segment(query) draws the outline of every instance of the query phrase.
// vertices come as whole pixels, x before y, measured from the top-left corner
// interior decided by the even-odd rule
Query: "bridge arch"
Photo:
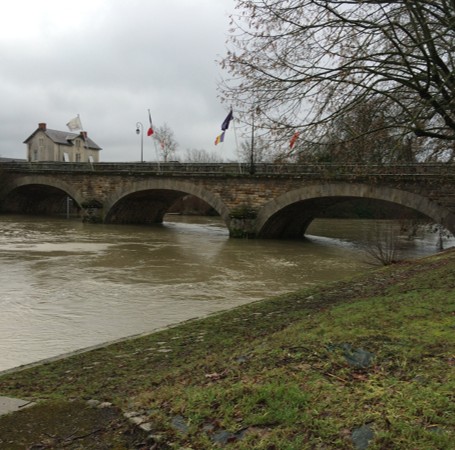
[[[127,187],[123,186],[107,197],[104,203],[104,222],[109,223],[161,223],[166,212],[175,201],[186,195],[192,195],[204,201],[214,209],[229,227],[229,211],[227,207],[221,199],[208,190],[196,184],[179,180],[167,179],[149,179],[137,181],[133,183],[129,183]]]
[[[83,201],[83,198],[74,186],[60,179],[53,179],[48,176],[34,175],[25,175],[8,181],[3,187],[0,193],[0,203],[4,209],[13,212],[25,212],[35,214],[45,214],[51,212],[60,212],[61,206],[69,196],[73,201],[73,206],[79,209]]]
[[[261,238],[302,238],[308,226],[324,208],[330,207],[341,201],[353,199],[368,199],[397,204],[414,210],[421,214],[446,227],[451,233],[455,233],[455,214],[427,198],[421,195],[403,190],[384,186],[353,183],[328,183],[307,186],[287,192],[264,205],[259,211],[256,220],[256,235]]]

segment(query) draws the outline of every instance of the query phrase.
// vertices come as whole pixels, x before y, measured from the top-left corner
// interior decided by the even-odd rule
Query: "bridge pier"
[[[233,238],[256,238],[257,236],[255,229],[255,223],[254,219],[231,219],[229,226],[229,236]]]
[[[84,223],[104,223],[103,216],[103,210],[102,205],[99,201],[95,200],[90,200],[85,202],[82,202],[81,206],[81,210],[80,214]]]
[[[243,204],[231,209],[229,216],[229,220],[227,224],[230,237],[237,238],[257,238],[256,222],[257,214],[257,209],[248,204]]]

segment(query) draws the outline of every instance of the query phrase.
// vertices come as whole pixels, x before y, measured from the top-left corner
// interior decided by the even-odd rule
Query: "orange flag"
[[[290,145],[290,149],[292,149],[293,148],[295,144],[297,139],[298,139],[300,133],[297,130],[292,137],[289,144]]]

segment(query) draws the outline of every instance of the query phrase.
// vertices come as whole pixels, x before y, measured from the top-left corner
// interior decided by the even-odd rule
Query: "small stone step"
[[[8,414],[9,413],[20,410],[26,407],[33,405],[35,403],[28,401],[10,397],[0,396],[0,415]]]

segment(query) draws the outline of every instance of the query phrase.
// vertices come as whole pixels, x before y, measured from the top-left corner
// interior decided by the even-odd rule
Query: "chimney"
[[[39,123],[38,125],[38,129],[44,131],[46,131],[46,123]]]
[[[86,131],[81,131],[80,134],[84,140],[88,140],[87,139],[88,136]]]

